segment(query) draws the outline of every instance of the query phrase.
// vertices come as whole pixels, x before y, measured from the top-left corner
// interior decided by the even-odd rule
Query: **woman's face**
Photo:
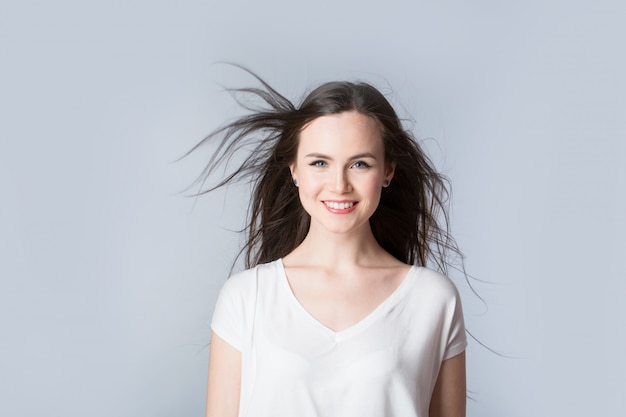
[[[301,203],[311,217],[311,229],[320,228],[332,233],[346,233],[360,231],[364,227],[369,228],[369,219],[378,206],[382,188],[392,178],[394,170],[393,164],[386,164],[384,148],[380,129],[375,120],[370,117],[357,112],[352,111],[331,115],[323,116],[313,120],[300,132],[299,143],[296,160],[290,167],[293,177],[297,182]]]

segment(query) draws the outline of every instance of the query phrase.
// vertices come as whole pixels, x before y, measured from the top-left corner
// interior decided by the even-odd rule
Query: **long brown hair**
[[[316,87],[296,106],[254,73],[242,68],[256,78],[261,87],[228,90],[249,113],[211,133],[188,153],[199,151],[204,145],[218,141],[217,148],[210,158],[206,167],[195,183],[201,186],[198,196],[242,179],[251,180],[253,193],[249,206],[246,233],[246,243],[242,250],[247,267],[275,260],[288,254],[304,240],[309,228],[310,217],[302,207],[288,167],[296,158],[300,131],[313,119],[325,115],[356,111],[376,120],[381,129],[386,161],[395,163],[395,171],[392,183],[383,190],[378,208],[369,220],[375,238],[384,249],[402,262],[426,266],[430,263],[445,274],[450,264],[449,255],[462,256],[449,232],[449,220],[447,208],[449,193],[447,180],[435,168],[411,133],[405,129],[390,103],[374,86],[363,82],[329,82]],[[205,180],[219,168],[227,166],[233,156],[244,148],[249,152],[240,164],[212,187],[204,188]],[[260,99],[261,105],[253,105],[241,97]]]

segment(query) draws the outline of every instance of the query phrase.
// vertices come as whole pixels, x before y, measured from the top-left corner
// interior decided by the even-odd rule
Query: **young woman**
[[[353,417],[465,417],[465,334],[459,295],[446,275],[447,251],[458,252],[447,231],[446,184],[401,122],[384,95],[367,83],[331,82],[316,88],[296,107],[259,78],[263,88],[235,90],[263,99],[265,108],[246,106],[251,113],[209,136],[203,143],[218,138],[221,144],[209,163],[206,176],[239,149],[253,147],[247,160],[217,187],[246,176],[254,181],[245,258],[250,269],[229,278],[221,292],[213,315],[207,402],[207,417],[321,417],[332,416]],[[425,268],[431,263],[439,272]]]

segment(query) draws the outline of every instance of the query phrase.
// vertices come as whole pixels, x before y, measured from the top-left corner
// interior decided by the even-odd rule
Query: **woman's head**
[[[373,118],[355,111],[319,116],[306,124],[299,134],[296,159],[289,166],[290,172],[298,191],[300,203],[311,218],[309,233],[326,232],[342,234],[357,234],[362,238],[370,234],[369,220],[377,208],[381,197],[381,191],[393,178],[394,164],[386,162],[380,127]]]
[[[364,82],[330,82],[313,89],[297,107],[255,75],[263,87],[232,90],[236,95],[247,94],[261,99],[264,107],[256,107],[240,102],[251,113],[216,131],[195,147],[212,140],[220,139],[219,146],[199,180],[203,183],[217,167],[227,163],[234,153],[243,148],[250,151],[243,164],[229,174],[214,187],[200,193],[205,193],[244,177],[252,181],[253,197],[250,203],[247,243],[245,249],[247,266],[274,260],[288,254],[303,241],[309,229],[310,217],[300,202],[297,189],[293,183],[292,170],[297,157],[301,132],[313,121],[323,116],[353,113],[366,116],[374,121],[370,126],[378,130],[383,144],[385,166],[391,168],[393,179],[389,185],[381,188],[380,202],[369,220],[374,236],[383,248],[403,262],[424,265],[431,259],[445,272],[445,249],[457,250],[447,233],[447,220],[445,207],[447,192],[445,180],[434,168],[410,133],[406,131],[390,103],[376,88]]]

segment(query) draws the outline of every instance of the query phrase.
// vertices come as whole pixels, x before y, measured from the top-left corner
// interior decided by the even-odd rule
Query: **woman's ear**
[[[296,165],[295,163],[289,165],[290,174],[295,185],[296,183],[297,185],[297,180]]]
[[[394,162],[388,162],[390,163],[386,163],[385,170],[384,186],[388,186],[390,183],[394,175],[395,171],[396,163]]]

